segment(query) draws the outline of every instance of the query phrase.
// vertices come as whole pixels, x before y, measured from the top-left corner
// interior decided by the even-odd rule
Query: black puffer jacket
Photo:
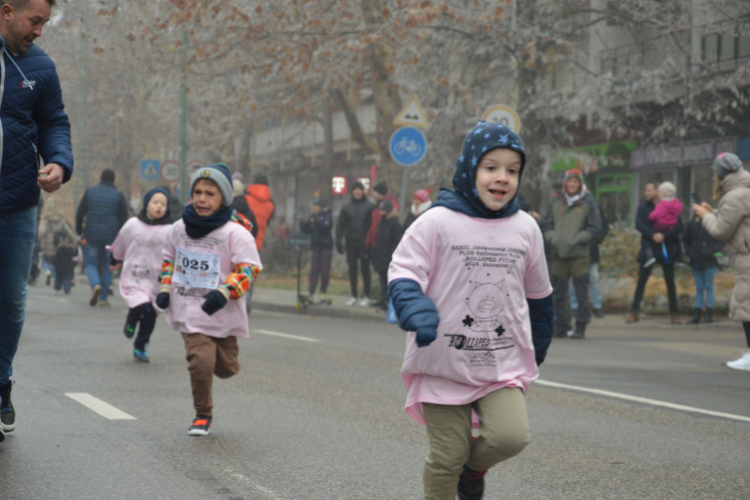
[[[123,194],[115,188],[113,184],[102,181],[100,184],[90,187],[86,190],[77,210],[76,219],[76,231],[79,235],[83,234],[88,243],[98,243],[111,244],[115,239],[119,231],[128,219],[128,206]]]
[[[359,201],[352,198],[351,202],[344,206],[340,213],[336,228],[336,245],[339,252],[343,254],[344,246],[344,238],[347,247],[364,247],[365,241],[370,227],[372,212],[375,206],[363,196]]]
[[[403,233],[402,227],[399,221],[399,217],[397,212],[392,212],[381,219],[377,229],[375,241],[372,251],[372,265],[376,272],[386,272],[391,262],[394,251],[398,246],[401,240]]]
[[[333,219],[330,207],[324,207],[318,215],[314,213],[306,220],[300,223],[302,232],[306,234],[311,234],[311,248],[317,250],[331,249],[333,246],[332,230],[333,226]]]
[[[700,220],[697,221],[693,220],[687,226],[683,235],[683,241],[685,248],[685,252],[690,260],[690,267],[698,270],[702,270],[719,266],[716,253],[723,251],[724,244],[713,238],[703,226]]]

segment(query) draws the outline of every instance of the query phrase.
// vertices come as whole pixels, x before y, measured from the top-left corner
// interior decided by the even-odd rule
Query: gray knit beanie
[[[713,171],[717,174],[720,179],[724,179],[729,174],[743,169],[743,165],[742,162],[737,155],[730,153],[721,153],[715,159],[712,166]]]
[[[228,168],[223,164],[217,163],[198,169],[192,176],[190,184],[190,193],[192,194],[196,183],[202,179],[209,179],[216,183],[222,195],[224,206],[230,206],[234,197],[233,190],[232,175]]]

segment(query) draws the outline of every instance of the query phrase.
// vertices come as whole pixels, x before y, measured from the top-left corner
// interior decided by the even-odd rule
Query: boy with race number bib
[[[129,308],[124,329],[125,336],[129,339],[135,335],[136,325],[140,325],[134,344],[133,355],[138,361],[149,362],[146,348],[156,323],[158,311],[154,304],[159,288],[159,279],[162,260],[161,252],[172,222],[169,210],[169,192],[163,188],[155,188],[144,195],[143,208],[137,217],[129,219],[119,232],[116,239],[108,249],[111,253],[112,265],[111,270],[115,271],[121,267],[120,291]]]
[[[212,420],[212,389],[213,375],[226,380],[239,372],[237,337],[249,338],[247,311],[245,307],[245,294],[259,274],[262,267],[249,222],[229,206],[233,199],[232,179],[229,169],[222,164],[213,164],[199,170],[191,177],[190,190],[193,202],[185,208],[182,219],[174,224],[167,237],[162,253],[161,287],[156,302],[161,309],[168,309],[166,317],[167,323],[182,334],[186,349],[196,416],[188,432],[192,436],[208,435]]]
[[[479,500],[483,497],[485,472],[496,464],[519,454],[530,440],[524,395],[538,375],[538,366],[543,362],[553,332],[553,303],[542,234],[533,218],[519,209],[517,194],[525,162],[525,152],[519,136],[503,124],[480,122],[466,137],[453,182],[455,192],[442,188],[436,204],[410,226],[394,254],[389,273],[391,296],[401,327],[408,331],[406,351],[401,373],[407,389],[406,411],[414,420],[426,426],[430,447],[423,471],[425,500],[444,500]],[[472,427],[479,427],[479,438],[472,438]]]

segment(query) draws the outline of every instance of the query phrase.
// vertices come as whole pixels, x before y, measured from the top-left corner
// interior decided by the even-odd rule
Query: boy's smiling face
[[[213,181],[206,179],[201,179],[195,184],[192,195],[194,208],[199,217],[208,217],[214,214],[223,205],[223,198],[218,186]]]
[[[500,210],[512,200],[516,194],[520,178],[522,159],[519,153],[510,149],[498,148],[490,151],[482,157],[477,169],[475,186],[480,199],[487,208],[493,211]]]

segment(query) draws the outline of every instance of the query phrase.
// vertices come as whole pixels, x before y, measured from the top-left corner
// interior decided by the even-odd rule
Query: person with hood
[[[262,251],[263,247],[266,230],[274,214],[275,207],[268,184],[268,179],[266,175],[262,174],[257,174],[254,179],[254,183],[246,188],[244,199],[249,210],[253,215],[258,228],[257,232],[256,243],[258,251]],[[246,215],[246,217],[252,221],[252,219]]]
[[[71,242],[77,242],[78,238],[72,226],[61,214],[57,213],[55,202],[50,200],[45,209],[45,215],[40,222],[37,234],[44,268],[47,277],[46,282],[49,287],[56,276],[55,269],[53,263],[57,250],[57,246],[55,243],[55,234],[64,233],[68,236],[67,240]]]
[[[351,194],[351,201],[341,209],[336,227],[336,248],[339,254],[346,254],[349,272],[351,297],[346,304],[351,307],[358,302],[358,268],[361,269],[363,280],[363,297],[359,304],[366,307],[369,303],[371,280],[369,252],[366,248],[366,239],[370,228],[374,206],[365,196],[364,185],[360,182],[356,182],[352,185]]]
[[[112,244],[121,228],[128,219],[128,205],[124,196],[115,186],[115,173],[110,169],[105,169],[101,175],[99,184],[88,188],[85,192],[78,206],[76,217],[76,233],[82,235],[86,243],[84,248],[86,268],[91,289],[90,305],[94,306],[98,304],[107,307],[111,304],[107,301],[112,278],[112,274],[109,264],[112,257],[106,247]]]
[[[679,216],[671,230],[662,232],[656,230],[649,219],[660,200],[660,192],[654,184],[648,183],[645,190],[646,201],[638,208],[635,225],[637,230],[641,233],[641,250],[638,256],[639,268],[639,275],[631,310],[626,322],[631,323],[639,321],[639,311],[647,283],[654,263],[660,263],[667,288],[671,323],[676,325],[681,323],[679,318],[675,280],[675,263],[682,258],[682,249],[680,237],[684,230],[683,224]]]
[[[154,188],[143,197],[143,208],[136,217],[132,218],[123,226],[115,240],[108,249],[111,253],[112,265],[111,270],[115,271],[121,268],[120,291],[129,308],[124,328],[124,336],[129,339],[134,337],[137,325],[141,324],[133,346],[133,355],[136,360],[143,362],[149,362],[146,348],[154,328],[159,311],[155,304],[155,300],[159,287],[159,277],[162,263],[161,251],[172,224],[168,189],[163,188]]]
[[[243,299],[263,268],[247,220],[231,208],[233,197],[231,173],[224,164],[212,164],[198,170],[193,174],[190,184],[192,203],[184,209],[182,219],[171,226],[161,253],[162,263],[159,292],[155,302],[160,309],[167,310],[166,320],[170,327],[180,332],[185,345],[196,417],[187,431],[189,436],[207,436],[211,430],[213,405],[212,392],[213,376],[228,379],[240,372],[238,338],[249,338],[248,317]]]
[[[382,310],[387,311],[389,304],[388,281],[388,269],[392,259],[393,254],[399,243],[404,232],[399,221],[399,214],[394,208],[393,204],[388,200],[384,199],[379,204],[378,209],[381,213],[381,217],[377,232],[374,246],[372,250],[372,262],[373,268],[379,275],[381,290],[381,296],[380,300],[376,305]]]
[[[534,218],[519,209],[517,194],[527,156],[519,136],[505,125],[481,121],[467,134],[453,181],[455,191],[441,189],[434,207],[417,219],[394,252],[389,271],[391,299],[401,327],[409,333],[401,373],[407,390],[406,413],[428,428],[429,450],[424,469],[424,499],[482,499],[485,475],[489,468],[520,453],[529,442],[529,426],[524,396],[537,376],[551,340],[553,317],[552,291],[543,250],[543,236]],[[479,427],[479,437],[472,438],[472,427]]]
[[[404,232],[412,225],[415,220],[432,206],[431,195],[429,189],[420,189],[415,192],[411,209],[404,222],[403,228]]]
[[[387,184],[383,181],[375,185],[372,192],[372,195],[375,200],[376,207],[384,198],[390,201],[397,212],[400,210],[399,204],[395,197],[389,193]],[[371,216],[371,221],[367,235],[366,243],[366,247],[369,252],[372,249],[374,245],[378,225],[381,219],[380,210],[373,210]]]
[[[303,233],[311,235],[311,265],[309,279],[309,299],[313,302],[319,278],[321,282],[320,292],[325,295],[329,284],[333,249],[333,240],[332,236],[333,218],[331,209],[323,198],[317,198],[313,204],[313,212],[307,220],[299,221]]]
[[[601,233],[601,220],[593,198],[588,194],[581,170],[572,169],[566,172],[563,187],[563,195],[552,201],[542,223],[546,240],[550,242],[553,251],[552,282],[554,290],[555,337],[566,337],[571,314],[567,294],[569,281],[572,277],[579,306],[576,315],[576,326],[571,338],[582,339],[585,335],[586,326],[590,322],[589,289],[590,242]]]
[[[696,216],[700,218],[703,226],[711,236],[726,244],[726,250],[733,262],[735,283],[730,302],[730,319],[742,323],[746,337],[748,349],[740,358],[726,363],[728,367],[739,370],[750,371],[750,174],[743,167],[742,162],[737,155],[730,153],[721,153],[714,161],[712,166],[714,173],[714,198],[720,199],[718,208],[715,212],[708,203],[694,204],[692,208]]]

